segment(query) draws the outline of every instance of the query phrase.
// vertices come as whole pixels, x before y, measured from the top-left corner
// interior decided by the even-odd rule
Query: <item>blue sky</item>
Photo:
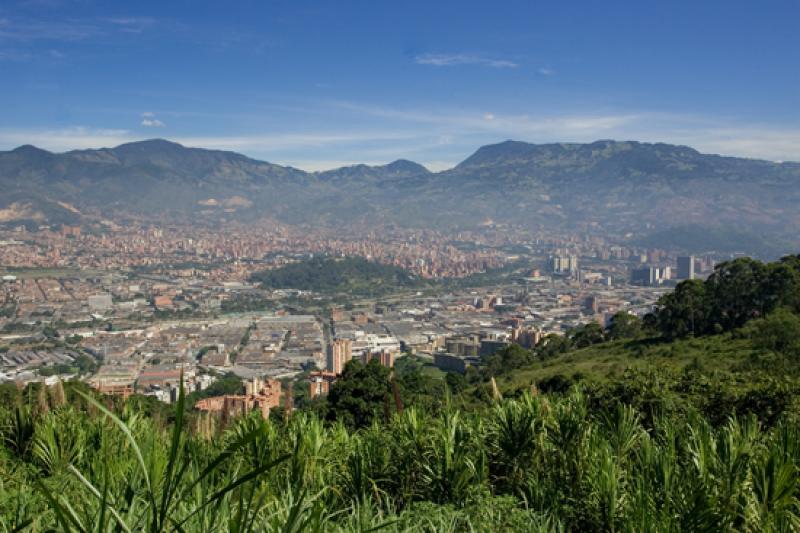
[[[383,163],[406,157],[438,170],[454,165],[482,145],[512,139],[534,142],[588,141],[608,138],[681,143],[709,152],[782,160],[800,160],[800,1],[629,1],[625,2],[439,1],[180,1],[95,2],[90,0],[3,0],[0,9],[0,150],[29,142],[52,150],[108,146],[138,139],[164,137],[189,145],[235,150],[257,158],[313,170],[360,162]]]

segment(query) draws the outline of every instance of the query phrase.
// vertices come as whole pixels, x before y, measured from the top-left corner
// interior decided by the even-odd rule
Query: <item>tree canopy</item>
[[[332,386],[328,396],[328,418],[342,421],[349,427],[355,428],[368,426],[375,420],[382,416],[390,393],[389,379],[390,369],[381,365],[377,360],[373,359],[365,365],[357,360],[352,360],[346,364],[341,376]]]
[[[267,270],[255,273],[251,277],[251,281],[260,283],[262,287],[270,289],[286,289],[307,290],[319,292],[347,292],[355,294],[378,294],[399,288],[412,288],[421,285],[421,280],[400,267],[382,264],[359,257],[335,258],[323,256],[317,256],[297,263],[293,263],[273,270]]]
[[[782,305],[794,312],[800,311],[800,256],[787,256],[777,262],[767,264],[748,258],[740,258],[719,264],[707,280],[689,280],[679,283],[674,291],[664,296],[659,300],[655,314],[658,325],[663,335],[670,338],[719,333],[740,328],[750,320],[765,316]]]

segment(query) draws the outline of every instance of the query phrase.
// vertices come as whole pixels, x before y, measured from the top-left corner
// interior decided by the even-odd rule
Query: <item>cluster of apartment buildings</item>
[[[631,271],[631,283],[635,285],[650,286],[654,286],[676,281],[696,279],[699,275],[706,274],[713,270],[714,262],[710,257],[698,258],[694,256],[677,256],[677,271],[670,265],[665,266],[649,265],[633,268]]]
[[[269,417],[270,410],[280,405],[282,394],[281,382],[275,379],[263,378],[252,378],[245,383],[243,394],[233,394],[209,397],[202,399],[195,403],[194,408],[200,411],[217,414],[225,418],[231,418],[256,411],[265,419]]]

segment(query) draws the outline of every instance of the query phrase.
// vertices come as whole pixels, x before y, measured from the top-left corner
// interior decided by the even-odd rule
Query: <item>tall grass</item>
[[[35,413],[24,407],[4,410],[0,457],[0,531],[298,531],[800,531],[800,428],[787,422],[766,431],[755,418],[734,418],[716,428],[697,413],[680,419],[661,414],[644,425],[639,413],[623,403],[593,414],[578,390],[560,399],[526,394],[516,399],[502,399],[484,413],[466,413],[451,408],[436,416],[408,408],[387,422],[349,433],[341,424],[325,425],[313,415],[299,413],[277,424],[254,415],[236,420],[225,430],[189,431],[181,393],[175,412],[175,420],[166,430],[132,410],[113,412],[91,397],[84,397],[94,413],[61,404]]]

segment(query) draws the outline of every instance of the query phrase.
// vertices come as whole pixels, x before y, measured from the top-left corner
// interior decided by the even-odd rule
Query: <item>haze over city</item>
[[[800,41],[798,1],[740,2],[186,1],[7,0],[0,10],[0,531],[250,532],[667,532],[800,532]]]

